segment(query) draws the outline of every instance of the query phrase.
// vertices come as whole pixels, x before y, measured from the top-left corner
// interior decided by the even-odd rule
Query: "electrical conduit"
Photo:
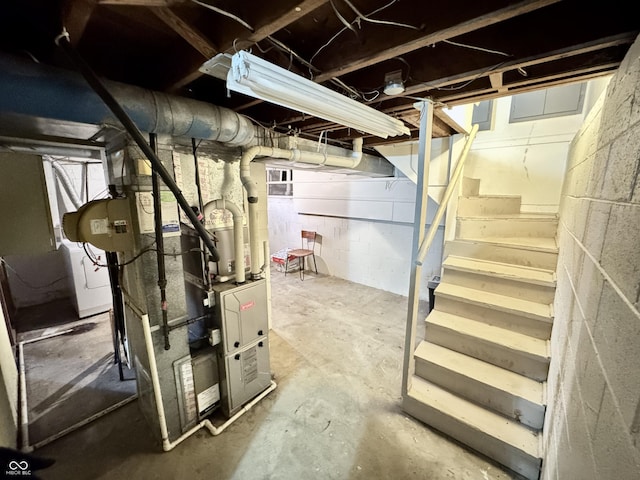
[[[355,138],[353,142],[353,151],[351,157],[331,155],[324,152],[316,152],[294,149],[290,150],[264,146],[253,146],[244,151],[240,161],[240,177],[248,198],[248,214],[250,238],[251,274],[251,279],[260,279],[262,271],[259,258],[260,252],[260,243],[257,235],[258,221],[258,212],[257,205],[259,200],[257,184],[251,177],[250,162],[259,156],[284,159],[294,163],[299,162],[345,168],[356,168],[362,159],[362,148],[363,142],[362,138]]]

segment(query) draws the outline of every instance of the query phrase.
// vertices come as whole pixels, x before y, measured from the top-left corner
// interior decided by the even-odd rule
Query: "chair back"
[[[301,230],[301,239],[302,249],[312,250],[315,254],[316,232],[314,231]]]

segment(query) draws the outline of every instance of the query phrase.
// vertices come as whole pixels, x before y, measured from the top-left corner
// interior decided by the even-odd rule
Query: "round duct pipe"
[[[4,87],[0,92],[0,111],[95,125],[120,123],[80,74],[74,72],[41,64],[15,56],[0,55],[0,83]],[[249,119],[231,110],[200,101],[153,91],[117,82],[103,81],[105,85],[142,132],[216,141],[233,146],[249,145],[255,136],[255,127]]]

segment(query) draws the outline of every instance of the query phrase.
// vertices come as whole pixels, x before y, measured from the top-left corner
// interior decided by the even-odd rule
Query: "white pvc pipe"
[[[19,371],[20,404],[21,414],[21,451],[26,452],[30,452],[34,450],[29,444],[28,421],[28,408],[27,399],[26,380],[24,356],[23,342],[18,343]]]
[[[158,372],[148,314],[144,314],[141,318],[145,343],[147,350],[147,354],[149,361],[149,366],[157,413],[160,426],[163,448],[166,452],[172,448],[169,440],[166,420]]]
[[[259,240],[256,234],[258,214],[257,209],[258,198],[257,183],[251,179],[250,164],[256,156],[263,156],[288,160],[293,163],[297,162],[348,168],[355,168],[361,162],[363,138],[355,138],[353,142],[353,149],[351,157],[331,155],[322,152],[313,152],[296,149],[287,150],[273,147],[259,146],[250,147],[244,151],[240,161],[240,178],[247,193],[248,201],[251,262],[251,279],[258,279],[261,275],[261,268],[259,258],[260,249]]]
[[[237,283],[241,284],[245,282],[244,241],[243,212],[235,203],[222,199],[218,199],[209,202],[203,206],[203,216],[208,217],[208,210],[217,209],[228,210],[233,215],[234,239],[235,276]]]
[[[225,422],[225,423],[218,427],[215,426],[207,419],[201,422],[201,426],[206,427],[212,435],[216,436],[223,432],[226,428],[248,411],[268,394],[277,388],[277,384],[273,381],[271,381],[270,386],[251,401],[244,406],[234,415]]]
[[[269,387],[251,401],[241,408],[241,410],[219,427],[215,427],[207,418],[183,434],[175,440],[173,442],[169,440],[166,420],[155,355],[148,314],[144,314],[141,318],[143,327],[145,342],[149,359],[149,368],[161,432],[163,451],[170,451],[187,438],[203,427],[208,429],[213,436],[218,435],[234,422],[242,415],[251,409],[254,405],[277,387],[276,383],[272,381]]]

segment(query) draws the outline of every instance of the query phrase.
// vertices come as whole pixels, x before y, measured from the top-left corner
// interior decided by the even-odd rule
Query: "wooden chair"
[[[309,256],[313,258],[314,270],[316,274],[318,273],[315,255],[316,235],[316,231],[311,231],[301,230],[301,242],[302,248],[288,251],[287,261],[285,267],[285,276],[288,270],[289,256],[293,257],[298,263],[300,276],[301,280],[304,280],[304,273],[306,266],[306,260]]]

